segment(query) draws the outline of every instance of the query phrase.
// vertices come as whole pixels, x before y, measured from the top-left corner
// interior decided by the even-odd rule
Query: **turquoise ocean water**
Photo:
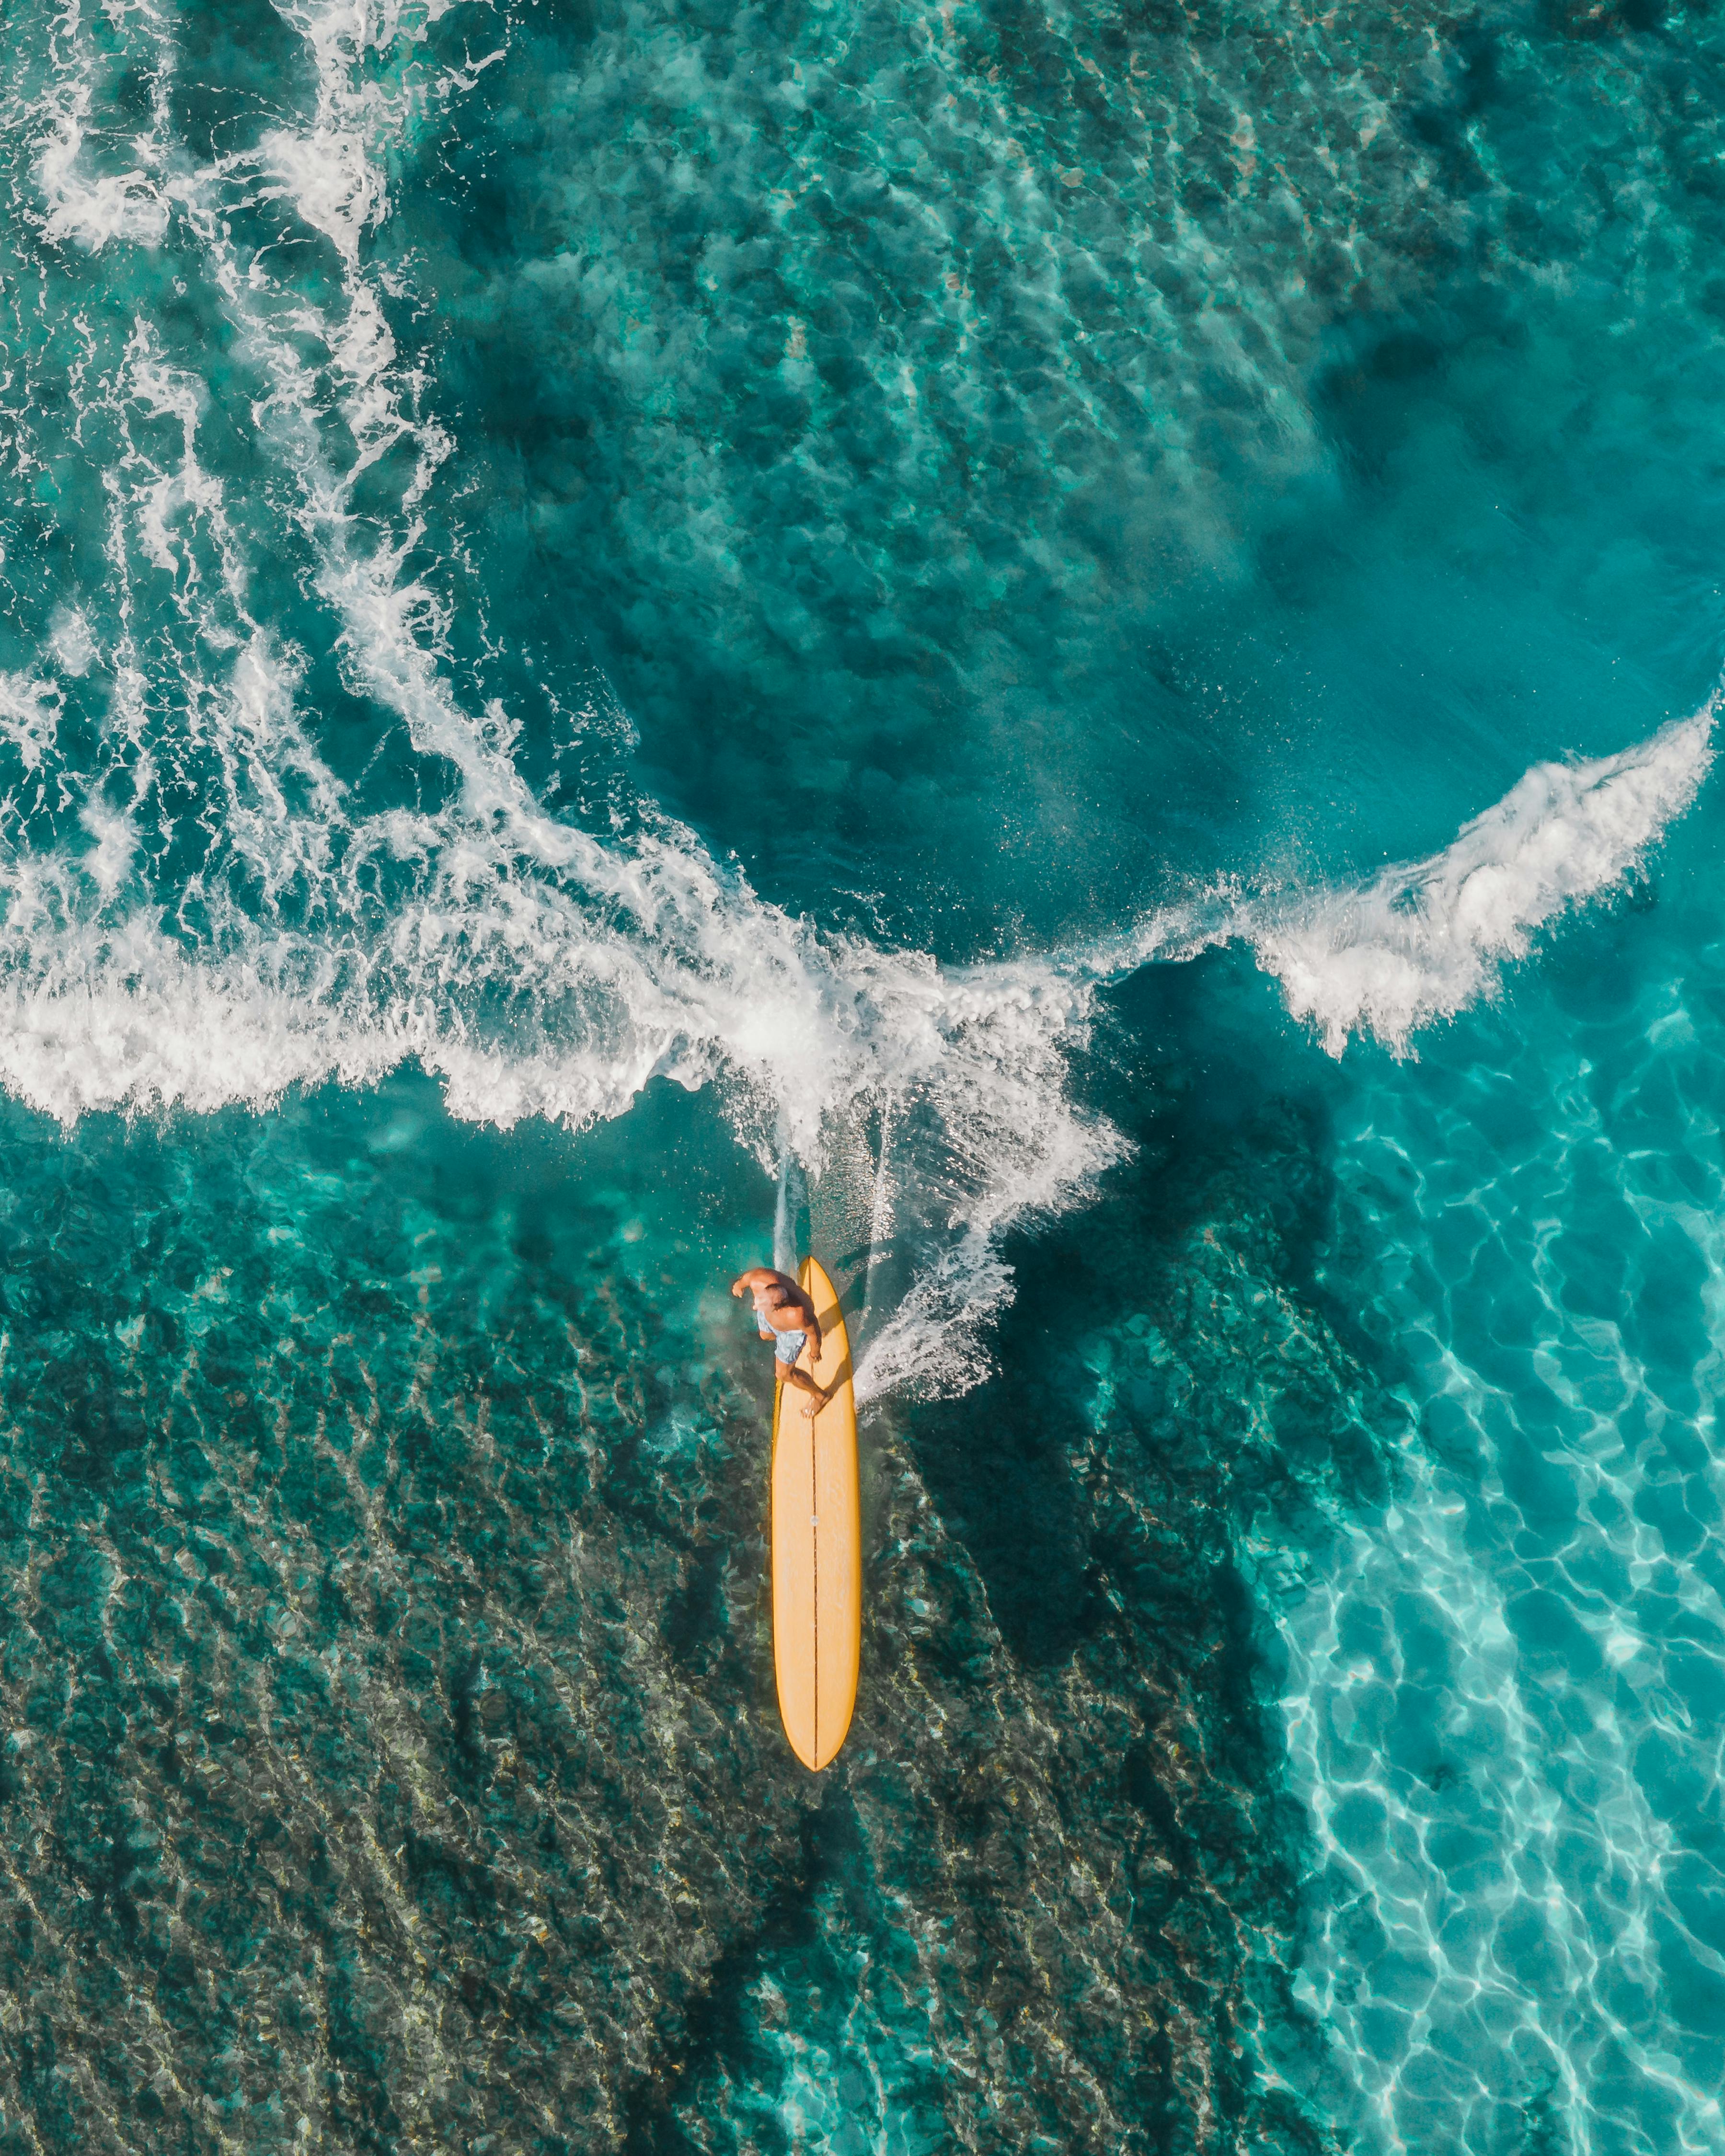
[[[1725,2150],[1725,848],[1712,752],[1725,603],[1725,33],[1711,11],[1633,0],[1367,7],[996,0],[19,0],[5,12],[0,151],[0,2156],[43,2151],[1229,2152],[1665,2156]],[[805,1776],[777,1727],[764,1569],[768,1372],[725,1286],[738,1265],[814,1239],[845,1287],[859,1355],[868,1596],[858,1717],[838,1766]]]

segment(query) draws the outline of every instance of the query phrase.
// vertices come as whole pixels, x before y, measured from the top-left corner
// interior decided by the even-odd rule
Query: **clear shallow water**
[[[79,7],[8,18],[0,504],[5,1472],[0,1515],[0,2141],[12,2148],[1715,2149],[1722,2071],[1718,816],[1709,769],[1718,658],[1720,50],[1705,18],[1627,8],[1224,14],[443,6]],[[765,1385],[724,1283],[741,1262],[810,1231],[841,1271],[861,1348],[869,1609],[859,1721],[839,1768],[811,1784],[777,1732],[764,1588]]]

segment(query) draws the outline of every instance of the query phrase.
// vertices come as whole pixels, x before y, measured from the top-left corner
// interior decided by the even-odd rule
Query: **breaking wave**
[[[1671,822],[1692,803],[1712,760],[1716,700],[1690,717],[1666,724],[1649,739],[1609,757],[1532,766],[1504,798],[1466,824],[1444,851],[1419,864],[1389,867],[1361,887],[1319,894],[1270,919],[1255,918],[1242,927],[1263,966],[1281,981],[1290,1013],[1316,1025],[1329,1054],[1340,1056],[1350,1035],[1369,1033],[1398,1054],[1406,1054],[1418,1028],[1449,1019],[1493,991],[1503,964],[1527,956],[1536,934],[1565,913],[1625,885]]]
[[[1011,1224],[1079,1202],[1125,1149],[1118,1133],[1074,1102],[1070,1071],[1107,982],[1133,967],[1244,938],[1332,1055],[1364,1032],[1405,1054],[1418,1028],[1462,1010],[1559,914],[1621,884],[1699,786],[1712,753],[1712,706],[1614,757],[1537,767],[1432,860],[1293,901],[1204,900],[1160,912],[1125,944],[947,969],[925,954],[826,932],[764,900],[691,830],[640,802],[603,839],[548,809],[519,767],[519,712],[465,706],[449,664],[450,604],[425,561],[424,501],[454,444],[425,407],[424,377],[398,354],[362,239],[388,212],[384,151],[419,105],[472,81],[418,78],[396,63],[437,13],[329,5],[285,11],[304,39],[317,89],[305,118],[200,167],[169,154],[165,38],[136,170],[92,177],[83,161],[84,121],[102,93],[100,55],[69,15],[56,33],[34,165],[47,241],[74,254],[122,244],[175,249],[219,306],[269,485],[242,501],[200,450],[208,388],[141,317],[117,321],[71,387],[79,443],[106,443],[106,588],[62,598],[28,668],[0,675],[0,728],[17,779],[0,814],[0,1084],[65,1123],[94,1110],[205,1111],[328,1081],[367,1084],[409,1057],[440,1077],[454,1116],[506,1126],[531,1115],[580,1126],[619,1115],[654,1078],[720,1087],[741,1137],[769,1168],[795,1158],[818,1178],[838,1136],[870,1122],[874,1225],[901,1240],[915,1294],[870,1331],[861,1390],[961,1390],[987,1368],[983,1331],[1012,1292],[1001,1237]],[[377,803],[326,760],[305,690],[308,660],[253,595],[272,551],[300,562],[348,691],[404,736],[422,778],[418,807]],[[320,301],[236,232],[261,213],[289,214],[327,244],[334,273]],[[388,514],[355,506],[362,478],[398,451],[406,473]],[[96,745],[66,714],[93,690],[109,700]],[[164,666],[177,677],[167,708],[146,685]]]

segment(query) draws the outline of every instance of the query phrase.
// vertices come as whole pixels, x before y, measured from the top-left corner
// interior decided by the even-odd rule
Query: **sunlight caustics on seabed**
[[[1725,957],[1717,781],[1725,44],[1697,15],[1584,5],[1055,13],[838,0],[799,16],[568,0],[33,0],[9,12],[0,116],[0,2148],[541,2148],[1674,2152],[1725,2149],[1720,1221]],[[808,1233],[829,1260],[855,1351],[865,1681],[842,1753],[811,1782],[778,1718],[766,1369],[723,1282]]]

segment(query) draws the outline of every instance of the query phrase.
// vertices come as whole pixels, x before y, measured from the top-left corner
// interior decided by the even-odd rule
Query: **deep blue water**
[[[1725,851],[1712,755],[1725,613],[1725,38],[1710,13],[1635,0],[1356,9],[815,0],[802,11],[692,0],[18,0],[0,112],[0,2156],[47,2150],[1330,2152],[1629,2156],[1724,2150]],[[777,1725],[765,1568],[768,1374],[726,1286],[741,1265],[814,1242],[843,1285],[860,1356],[867,1599],[858,1717],[839,1763],[807,1777]]]

